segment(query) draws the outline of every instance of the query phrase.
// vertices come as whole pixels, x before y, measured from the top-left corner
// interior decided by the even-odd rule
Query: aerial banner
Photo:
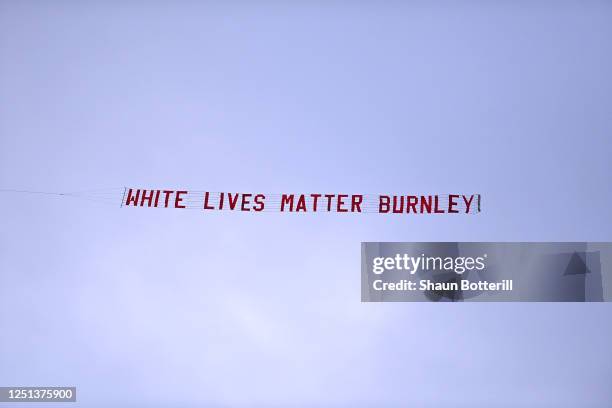
[[[430,194],[426,195],[404,194],[356,194],[334,193],[261,193],[217,192],[193,190],[145,189],[125,187],[120,207],[151,208],[195,209],[207,211],[270,212],[305,213],[368,213],[391,214],[475,214],[481,212],[481,194]]]

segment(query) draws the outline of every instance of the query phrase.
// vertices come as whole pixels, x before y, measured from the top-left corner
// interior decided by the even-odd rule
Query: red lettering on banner
[[[239,195],[240,194],[236,194],[234,198],[232,194],[233,193],[228,193],[229,208],[230,210],[234,210],[238,201]]]
[[[327,199],[327,211],[330,212],[331,210],[331,200],[333,199],[334,195],[335,194],[325,194],[325,196]]]
[[[265,201],[264,203],[265,198],[266,198],[264,194],[257,194],[254,199],[255,204],[256,204],[253,208],[253,210],[259,212],[259,211],[263,211],[265,207]]]
[[[361,212],[361,204],[363,200],[363,196],[361,195],[354,195],[352,196],[351,207],[351,212]]]
[[[213,210],[216,208],[214,207],[209,205],[209,200],[210,194],[209,192],[205,192],[204,199],[204,203],[203,208],[207,210]]]
[[[418,197],[416,196],[407,196],[407,213],[411,213],[411,209],[413,213],[417,213],[417,209],[416,208],[418,201]]]
[[[144,202],[147,201],[148,203],[148,207],[151,207],[154,194],[154,190],[150,190],[150,195],[147,196],[146,191],[147,193],[147,190],[143,190],[143,194],[142,192],[140,207],[144,206]]]
[[[135,206],[139,205],[138,204],[140,192],[140,190],[136,190],[136,193],[134,197],[133,193],[133,189],[130,188],[128,194],[127,199],[125,205],[128,206],[129,206],[131,202]]]
[[[306,201],[304,196],[303,194],[299,196],[296,207],[296,212],[305,212],[307,211],[306,206]]]
[[[241,207],[241,211],[250,211],[250,208],[246,206],[250,203],[249,197],[250,199],[251,195],[252,194],[243,194],[242,196]]]
[[[398,206],[398,198],[397,196],[393,196],[393,213],[402,213],[404,209],[404,196],[400,196],[400,203]]]
[[[434,213],[443,213],[445,212],[444,209],[440,209],[439,206],[439,198],[436,194],[436,196],[434,196]]]
[[[165,208],[168,208],[169,204],[169,198],[172,193],[174,193],[174,191],[170,190],[164,190],[163,192],[165,195]]]
[[[379,213],[388,213],[390,208],[389,204],[390,200],[389,196],[388,196],[383,195],[379,196]]]
[[[422,213],[423,213],[425,208],[427,211],[427,213],[431,213],[432,206],[431,201],[432,197],[430,196],[421,196],[420,211]]]
[[[189,192],[185,191],[178,191],[176,192],[175,203],[175,208],[186,208],[185,205],[180,205],[180,203],[182,200],[181,196],[182,194],[186,194]]]
[[[280,211],[283,212],[286,204],[289,204],[289,212],[293,211],[293,202],[294,196],[293,194],[287,195],[288,194],[283,194],[281,198],[281,204]]]
[[[347,209],[343,207],[344,203],[343,198],[347,198],[349,196],[347,195],[339,194],[337,197],[337,206],[336,208],[337,212],[348,212],[348,210]]]
[[[474,197],[475,196],[471,195],[469,200],[467,200],[465,195],[462,195],[463,199],[466,205],[466,208],[465,213],[469,213],[470,211],[470,207]]]
[[[457,195],[451,194],[450,196],[449,194],[448,213],[458,213],[459,211],[454,209],[458,203],[455,201],[453,200],[459,198],[459,195]]]
[[[317,210],[317,206],[318,200],[321,196],[321,194],[312,194],[310,195],[313,200],[313,210],[311,211],[316,212]]]
[[[470,213],[474,207],[474,212],[480,212],[480,198],[479,194],[467,195],[454,194],[444,195],[384,195],[372,196],[357,194],[321,194],[317,193],[301,194],[292,193],[279,196],[274,194],[272,204],[279,212],[294,212],[298,213],[315,212],[334,212],[341,213],[369,211],[375,210],[375,200],[378,199],[378,213],[409,214],[425,213],[430,214],[455,214],[463,212]],[[245,212],[254,211],[258,212],[266,210],[266,195],[259,193],[229,193],[197,192],[194,196],[202,199],[201,205],[203,210],[222,210],[241,211]],[[135,189],[131,188],[125,190],[121,205],[137,207],[162,207],[185,208],[197,206],[194,199],[187,200],[188,191]]]

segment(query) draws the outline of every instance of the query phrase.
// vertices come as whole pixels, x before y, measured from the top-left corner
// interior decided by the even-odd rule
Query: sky
[[[235,192],[482,193],[481,214],[426,216],[360,214],[205,213],[196,211],[120,208],[120,199],[103,203],[64,197],[0,192],[0,385],[75,385],[79,402],[66,406],[224,406],[555,407],[609,407],[612,401],[611,304],[493,303],[438,304],[360,303],[360,242],[365,241],[612,241],[610,201],[612,106],[612,6],[606,1],[512,2],[348,2],[207,1],[47,2],[0,0],[0,189],[66,192],[129,186]]]

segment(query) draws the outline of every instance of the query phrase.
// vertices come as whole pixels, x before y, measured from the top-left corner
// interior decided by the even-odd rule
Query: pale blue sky
[[[203,214],[196,211],[131,210],[56,197],[1,195],[0,206],[0,385],[77,385],[80,406],[149,406],[154,400],[168,406],[292,406],[531,407],[609,407],[612,400],[611,304],[360,304],[360,241],[518,241],[611,240],[612,6],[604,1],[528,2],[293,2],[44,2],[0,0],[0,188],[70,191],[130,185],[236,191],[408,192],[425,193],[480,192],[483,196],[483,213],[477,216],[391,217],[375,215]]]

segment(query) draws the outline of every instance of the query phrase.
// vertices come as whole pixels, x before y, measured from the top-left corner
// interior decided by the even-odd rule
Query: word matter
[[[319,193],[244,193],[159,189],[143,189],[125,188],[121,203],[121,207],[141,207],[191,209],[198,209],[204,211],[226,211],[257,212],[270,211],[294,213],[362,213],[398,214],[472,214],[481,212],[481,194],[449,194],[415,195]]]

